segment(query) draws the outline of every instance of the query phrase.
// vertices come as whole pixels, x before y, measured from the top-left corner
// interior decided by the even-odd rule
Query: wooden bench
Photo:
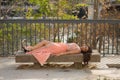
[[[48,58],[47,62],[49,63],[50,62],[74,62],[74,64],[77,68],[81,68],[82,66],[83,59],[83,55],[81,54],[69,54],[65,55],[57,56],[52,56],[52,55]],[[35,57],[29,54],[16,54],[16,55],[15,59],[16,63],[31,63],[31,62],[36,64],[37,63],[39,62],[34,58]],[[90,62],[100,62],[101,57],[100,53],[96,50],[93,50],[93,53],[92,53]]]

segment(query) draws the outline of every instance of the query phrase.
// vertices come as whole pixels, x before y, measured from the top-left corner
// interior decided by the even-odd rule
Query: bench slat
[[[48,59],[47,62],[82,62],[83,60],[83,55],[81,54],[68,54],[68,55],[54,56],[51,55]],[[35,57],[29,54],[17,54],[15,58],[15,60],[17,63],[21,62],[19,63],[24,63],[27,62],[25,63],[32,62],[37,63],[38,61],[34,58]],[[92,53],[90,62],[100,62],[100,54],[97,50],[93,50],[93,53]]]

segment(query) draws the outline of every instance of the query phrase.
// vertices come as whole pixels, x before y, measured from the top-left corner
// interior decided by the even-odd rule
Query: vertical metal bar
[[[57,23],[57,27],[58,31],[57,29],[58,35],[58,41],[57,39],[58,43],[60,40],[60,36],[59,29],[60,25],[61,24]]]
[[[87,35],[88,37],[87,32],[88,34],[87,27],[88,27],[87,24],[89,23],[85,23],[85,33],[86,31],[85,36],[85,41],[86,45],[88,41],[87,40]]]
[[[19,47],[18,41],[19,43],[18,39],[19,41],[19,36],[18,38],[19,34],[18,35],[19,31],[19,26],[17,22],[16,24],[16,49],[18,52],[18,45]]]
[[[95,37],[94,35],[95,39],[95,46],[96,44],[96,35],[97,37],[96,33],[98,24],[97,22],[95,25],[95,33],[94,31]],[[96,49],[96,46],[95,47]]]
[[[22,44],[22,33],[23,31],[22,31],[22,26],[24,24],[20,23],[20,41],[21,43],[20,44]],[[20,46],[21,47],[21,46]],[[20,49],[21,49],[21,48]]]
[[[119,53],[119,43],[118,38],[119,40],[119,33],[120,35],[119,30],[119,24],[116,24],[115,28],[116,26],[116,50],[118,55]]]
[[[100,29],[98,41],[99,41],[98,48],[99,46],[99,50],[100,54],[101,52],[102,48],[101,50],[102,44],[102,37],[103,39],[102,35],[103,37],[102,30],[103,30],[102,27],[102,22],[100,25]]]
[[[97,23],[93,23],[93,33],[94,31],[93,36],[93,38],[92,41],[93,39],[92,44],[94,49],[96,49],[96,29]]]
[[[56,35],[56,30],[55,29],[56,27],[54,22],[53,31],[53,40],[55,43]]]
[[[118,23],[119,27],[118,25],[118,39],[119,37],[118,44],[118,51],[120,55],[120,23]]]
[[[82,24],[84,23],[80,23],[80,29],[81,27],[80,32],[81,33],[80,37],[81,41],[80,39],[81,42],[80,42],[82,46],[82,38],[83,40],[82,35],[83,31]]]
[[[78,41],[79,37],[79,34],[78,36],[79,32],[78,23],[76,23],[76,27],[77,25],[76,30],[76,41],[79,46],[80,46],[79,39]]]
[[[45,23],[43,23],[44,25],[44,41],[46,38],[46,27]]]
[[[113,24],[111,24],[110,29],[111,38],[110,49],[110,53],[113,53]]]
[[[116,34],[117,36],[116,32],[117,34],[116,29],[116,24],[114,24],[114,50],[115,54],[113,55],[117,54],[117,48],[116,50],[117,46],[116,48],[117,41],[117,37]]]
[[[120,24],[119,22],[117,27],[118,35],[118,40],[119,38],[118,43],[118,49],[117,47],[118,51],[118,54],[120,54]]]
[[[94,24],[90,23],[90,45],[92,48],[92,31],[93,25]]]
[[[115,33],[116,31],[115,38],[116,43],[115,46],[115,50],[117,55],[118,53],[118,43],[119,45],[118,40],[118,36],[119,32],[118,34],[119,27],[116,27],[120,25],[116,24],[115,25]]]
[[[105,56],[105,28],[106,24],[103,25],[104,29],[103,32],[104,30],[103,35],[103,56]]]
[[[15,23],[11,24],[12,26],[11,25],[12,29],[12,41],[11,39],[12,45],[12,56],[14,53],[14,42],[15,42],[14,38],[14,31],[13,26],[14,28],[13,24]],[[13,40],[14,40],[14,41],[13,41]]]
[[[40,39],[38,35],[41,34],[37,32],[39,32],[39,27],[37,26],[40,26],[39,23],[40,22],[36,23],[35,28],[36,26],[35,34],[36,32],[36,40],[35,44],[37,44],[38,43]]]
[[[64,36],[65,32],[65,26],[63,22],[63,31],[62,35],[63,39],[63,42],[65,42],[65,37],[64,39],[65,35]]]
[[[114,45],[114,25],[112,23],[112,53],[113,55]]]
[[[90,23],[86,23],[88,24],[87,31],[87,38],[90,48],[91,46],[91,42],[90,44],[91,40],[90,42],[90,36],[91,32],[90,34],[91,28],[90,27]]]
[[[73,27],[73,25],[75,29],[75,27],[73,23],[71,24],[72,26],[72,41],[74,41],[74,36],[73,33],[74,35]]]
[[[32,42],[32,25],[31,27],[32,23],[28,23],[30,24],[29,30],[30,28],[30,45],[34,44]]]
[[[112,54],[114,54],[114,53],[115,49],[114,51],[115,47],[114,43],[115,37],[115,24],[113,24],[113,36],[112,47]]]
[[[42,36],[42,34],[41,36],[42,32],[42,28],[41,27],[42,27],[42,23],[39,23],[40,27],[40,32],[39,31],[40,35],[40,42],[42,39],[41,40]]]
[[[5,50],[4,52],[5,48],[5,33],[3,24],[5,24],[4,22],[2,25],[2,33],[3,33],[2,37],[3,41],[2,39],[3,43],[2,54],[3,56],[5,52]]]
[[[69,39],[69,34],[70,30],[68,29],[70,29],[68,25],[67,28],[68,28],[67,35],[67,43]],[[67,24],[67,23],[66,22],[66,24]]]
[[[107,30],[108,34],[108,54],[110,53],[109,50],[110,51],[109,47],[110,49],[109,44],[110,46],[110,25],[108,25],[108,32]]]
[[[27,41],[28,38],[28,34],[27,34],[29,30],[28,31],[28,26],[29,26],[27,22],[26,22],[24,26],[25,28],[25,35],[27,42],[26,40],[26,47],[27,45],[28,39]]]
[[[7,22],[6,28],[7,26],[7,32],[6,30],[7,36],[7,41],[6,39],[7,43],[7,54],[9,54],[9,42],[8,44],[9,40],[8,38],[10,37],[8,32],[9,32],[8,28],[9,24]]]
[[[50,22],[48,23],[49,25],[48,24],[49,30],[48,28],[49,35],[48,33],[49,37],[48,35],[49,41],[51,41],[51,30],[50,32],[51,28]]]
[[[35,45],[37,42],[37,37],[36,28],[36,24],[38,23],[35,23]]]

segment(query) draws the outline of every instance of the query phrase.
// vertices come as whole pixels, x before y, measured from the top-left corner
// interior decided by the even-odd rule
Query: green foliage
[[[39,12],[35,14],[36,19],[38,17],[39,17],[47,15],[51,14],[50,13],[50,9],[49,0],[29,0],[29,2],[36,5],[37,7],[38,5],[38,10]]]
[[[120,0],[117,0],[117,3],[120,3]]]
[[[28,8],[28,13],[27,11],[25,15],[28,20],[32,15],[32,9],[30,8]]]
[[[77,19],[77,17],[72,15],[67,14],[63,14],[62,17],[62,19],[68,20],[73,19]]]
[[[68,0],[59,0],[59,1],[58,5],[59,3],[58,8],[58,16],[62,18],[63,19],[68,19],[66,20],[75,19],[77,18],[71,14],[72,12],[72,6],[70,5]]]
[[[80,4],[76,4],[75,7],[77,9],[79,9],[81,7],[87,7],[88,5],[89,4],[84,4],[78,3]]]
[[[47,17],[51,16],[50,17],[52,16],[54,18],[55,17],[59,17],[61,19],[78,19],[76,17],[72,15],[72,7],[75,7],[71,5],[74,5],[72,4],[67,0],[59,0],[55,2],[57,3],[52,3],[48,0],[29,0],[29,2],[37,6],[38,6],[38,8],[37,13],[35,13],[29,16],[34,16],[35,20],[36,19],[40,17],[45,17],[43,16]],[[86,6],[86,4],[78,4],[77,7],[80,6]],[[29,14],[29,12],[27,13],[25,14]],[[31,12],[33,11],[29,11]]]

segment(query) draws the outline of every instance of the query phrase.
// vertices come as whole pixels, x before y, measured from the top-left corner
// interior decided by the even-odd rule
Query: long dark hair
[[[83,59],[84,65],[87,65],[91,58],[92,50],[93,49],[89,46],[88,45],[88,50],[87,51],[83,51],[81,50],[82,55],[83,53]]]

